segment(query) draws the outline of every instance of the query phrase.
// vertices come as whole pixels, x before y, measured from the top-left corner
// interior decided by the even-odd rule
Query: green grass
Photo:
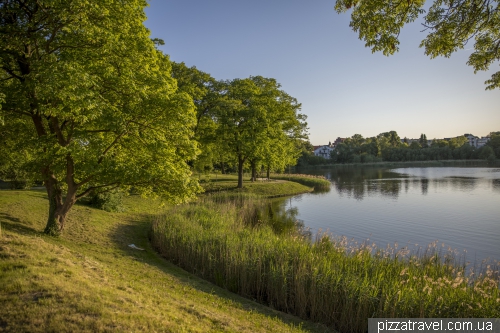
[[[240,297],[186,272],[163,259],[152,248],[148,239],[152,216],[160,212],[166,213],[169,208],[159,209],[157,202],[135,196],[124,198],[125,213],[110,213],[77,204],[70,213],[66,229],[60,238],[52,238],[42,234],[47,214],[48,203],[44,191],[0,191],[0,302],[1,306],[0,331],[4,332],[328,332],[326,327],[301,320]],[[146,250],[140,251],[127,247],[132,243]]]
[[[273,174],[270,179],[287,180],[299,183],[307,186],[312,187],[318,190],[325,189],[329,189],[331,185],[330,181],[329,181],[323,176],[318,176],[303,174]]]
[[[265,216],[256,218],[255,198],[223,198],[207,196],[195,204],[180,206],[153,223],[152,242],[162,255],[180,266],[226,289],[275,308],[303,318],[327,324],[342,332],[366,332],[368,318],[431,318],[500,318],[500,299],[498,267],[489,266],[480,274],[470,277],[466,276],[463,266],[456,262],[452,253],[441,258],[437,256],[438,250],[432,246],[417,256],[404,249],[377,250],[371,245],[349,245],[346,239],[336,239],[329,235],[319,235],[314,242],[297,232],[278,233],[268,225]]]
[[[265,197],[269,198],[294,195],[313,191],[314,184],[304,184],[296,180],[288,181],[275,179],[270,181],[264,181],[260,180],[253,182],[249,180],[244,180],[242,189],[237,189],[237,175],[219,175],[210,174],[199,176],[200,182],[206,193],[223,192],[256,194]]]

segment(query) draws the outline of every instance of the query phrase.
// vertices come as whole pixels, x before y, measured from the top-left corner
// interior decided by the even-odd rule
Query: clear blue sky
[[[500,131],[500,90],[485,91],[484,81],[500,69],[497,62],[488,72],[474,73],[472,67],[466,65],[470,50],[462,50],[448,58],[429,59],[418,45],[425,35],[420,24],[416,22],[404,28],[400,36],[400,52],[388,58],[379,53],[372,53],[349,27],[350,14],[337,14],[334,10],[334,0],[276,0],[272,1],[256,0],[251,1],[219,0],[151,0],[146,12],[148,19],[145,23],[154,38],[162,38],[166,44],[160,48],[174,61],[186,63],[212,75],[216,79],[233,79],[259,75],[274,78],[282,85],[282,89],[302,103],[302,112],[308,116],[310,140],[314,145],[325,144],[339,137],[348,137],[358,133],[366,137],[374,136],[382,132],[396,130],[401,137],[418,138],[422,132],[430,139],[456,136],[468,133],[484,137],[491,131]]]

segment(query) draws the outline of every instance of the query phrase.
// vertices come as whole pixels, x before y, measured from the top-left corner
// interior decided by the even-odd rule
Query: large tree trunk
[[[268,164],[267,169],[267,179],[269,182],[270,178],[270,167]]]
[[[57,203],[57,199],[53,196],[49,196],[49,211],[47,223],[43,233],[53,236],[59,236],[63,230],[66,218],[66,214],[61,214],[61,206]]]
[[[72,207],[76,201],[76,188],[73,182],[69,184],[66,196],[63,200],[61,187],[60,189],[57,181],[53,175],[51,175],[46,177],[44,184],[47,191],[49,203],[49,212],[46,226],[43,233],[53,236],[59,236],[64,228],[68,212]],[[49,171],[44,170],[46,175]]]
[[[237,188],[243,188],[243,166],[245,159],[239,156],[238,159],[238,183]]]
[[[74,203],[70,203],[74,200],[67,198],[62,206],[58,201],[58,200],[55,196],[49,197],[49,213],[47,223],[43,233],[53,236],[59,236],[64,229],[67,215],[70,209]]]
[[[47,192],[49,204],[49,211],[47,223],[45,228],[44,233],[54,236],[58,236],[61,232],[64,226],[65,218],[65,214],[63,217],[61,214],[62,200],[62,193],[61,189],[57,185],[57,181],[49,176],[44,182]]]

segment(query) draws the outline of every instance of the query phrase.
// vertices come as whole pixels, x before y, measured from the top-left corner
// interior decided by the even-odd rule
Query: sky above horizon
[[[468,133],[483,137],[492,131],[500,131],[500,89],[486,91],[484,82],[499,69],[499,63],[494,64],[489,71],[475,74],[473,68],[466,65],[473,43],[449,57],[431,59],[424,55],[424,49],[417,47],[426,34],[418,21],[407,26],[400,33],[400,51],[389,58],[380,53],[372,53],[349,27],[350,14],[337,14],[334,9],[335,0],[242,1],[220,0],[207,1],[195,0],[149,0],[150,7],[146,9],[147,20],[144,24],[150,29],[152,38],[162,38],[166,43],[159,48],[175,62],[183,62],[189,67],[193,66],[219,80],[228,80],[259,75],[276,79],[287,93],[296,98],[302,105],[302,112],[308,116],[309,138],[313,145],[327,144],[339,137],[350,137],[356,133],[369,138],[394,129],[401,137],[418,138],[422,132],[429,138],[454,137]]]

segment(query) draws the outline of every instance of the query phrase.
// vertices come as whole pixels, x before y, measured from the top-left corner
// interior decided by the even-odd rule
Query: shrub
[[[89,196],[89,205],[96,208],[110,212],[119,212],[123,211],[122,201],[123,197],[123,193],[117,189],[112,191],[94,193]]]

